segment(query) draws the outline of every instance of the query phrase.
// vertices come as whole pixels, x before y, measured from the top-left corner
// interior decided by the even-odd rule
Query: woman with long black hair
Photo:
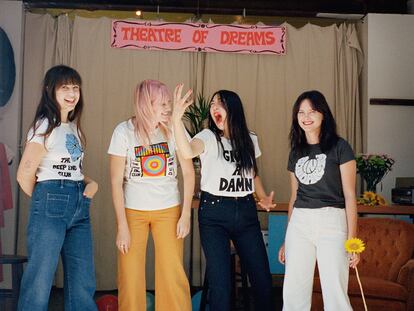
[[[319,91],[307,91],[300,95],[293,106],[290,136],[291,148],[288,164],[291,183],[291,194],[288,215],[288,225],[284,244],[279,251],[279,261],[286,264],[283,292],[284,311],[296,311],[310,310],[315,264],[317,260],[324,303],[324,309],[330,311],[342,310],[340,311],[352,310],[347,293],[349,266],[354,267],[359,263],[359,254],[353,254],[349,261],[343,244],[347,239],[356,237],[357,225],[356,194],[355,195],[356,165],[352,149],[348,143],[337,134],[335,121],[324,96]]]
[[[186,138],[181,119],[186,109],[190,104],[191,90],[181,97],[183,85],[178,85],[174,93],[174,102],[173,123],[177,146],[184,158],[190,159],[199,156],[201,160],[201,187],[202,191],[198,216],[201,242],[207,262],[207,274],[210,292],[209,301],[210,309],[216,311],[228,311],[231,307],[231,257],[230,240],[234,244],[242,264],[247,271],[252,286],[256,309],[262,311],[271,310],[271,277],[268,260],[257,214],[255,200],[252,193],[256,192],[260,200],[260,205],[268,210],[275,205],[272,203],[273,193],[266,195],[257,172],[256,158],[261,155],[256,135],[249,131],[246,121],[241,100],[237,94],[231,91],[223,90],[216,92],[212,97],[208,122],[208,128],[198,133],[189,143]]]
[[[89,215],[89,207],[92,199],[98,189],[97,183],[82,174],[82,168],[85,140],[80,124],[83,105],[80,74],[70,67],[59,65],[48,70],[43,81],[42,94],[33,122],[28,133],[26,146],[17,173],[17,179],[21,188],[31,199],[30,215],[27,233],[28,263],[23,274],[18,305],[18,311],[36,311],[47,310],[49,297],[60,254],[61,255],[64,269],[64,280],[65,310],[96,311],[96,305],[93,298],[95,290],[95,279],[91,227]]]

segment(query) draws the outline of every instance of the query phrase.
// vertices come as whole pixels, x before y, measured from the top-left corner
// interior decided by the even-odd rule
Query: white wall
[[[414,15],[376,14],[369,14],[367,18],[368,36],[368,50],[365,58],[367,62],[367,94],[366,103],[372,98],[414,99]],[[367,115],[367,140],[366,151],[370,153],[387,153],[396,160],[392,171],[383,179],[383,189],[377,186],[377,191],[383,194],[390,203],[391,190],[395,185],[395,177],[414,177],[414,106],[396,106],[374,105],[368,104]]]
[[[14,250],[14,243],[16,230],[15,226],[16,220],[16,212],[17,192],[16,173],[18,161],[18,149],[20,133],[20,128],[21,92],[23,37],[23,5],[21,1],[0,1],[0,25],[6,33],[13,47],[16,67],[16,80],[13,93],[7,105],[0,108],[0,141],[10,147],[16,155],[12,165],[9,167],[12,185],[14,209],[5,211],[5,227],[1,229],[2,252],[6,254],[13,254]],[[5,280],[0,283],[0,287],[5,288],[10,288],[11,284],[11,279],[9,265],[6,265],[4,271]]]

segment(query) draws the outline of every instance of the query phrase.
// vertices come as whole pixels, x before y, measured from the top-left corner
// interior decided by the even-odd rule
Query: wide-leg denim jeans
[[[91,228],[89,215],[90,199],[83,196],[85,186],[83,181],[58,180],[50,180],[37,183],[32,196],[29,222],[27,232],[28,262],[23,275],[18,306],[18,311],[40,311],[47,310],[50,293],[59,258],[61,254],[64,270],[64,298],[66,311],[93,311],[97,310],[93,297],[95,290],[95,277]]]
[[[255,201],[252,195],[238,198],[234,197],[230,198],[215,196],[202,191],[198,216],[201,242],[207,262],[207,273],[210,291],[209,298],[209,306],[211,311],[229,311],[231,307],[231,257],[230,240],[232,240],[242,264],[247,271],[252,288],[256,310],[265,311],[272,310],[272,299],[271,295],[272,283],[268,259],[258,219]]]

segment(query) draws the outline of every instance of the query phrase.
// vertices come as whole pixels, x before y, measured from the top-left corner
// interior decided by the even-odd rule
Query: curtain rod
[[[133,11],[140,10],[146,12],[157,12],[157,5],[150,5],[146,4],[142,5],[138,5],[104,4],[92,4],[69,2],[50,2],[43,1],[39,2],[25,2],[24,5],[26,9],[36,9],[40,8],[59,9],[79,9],[92,11],[99,10],[128,11]],[[171,13],[185,13],[200,14],[235,15],[242,15],[243,8],[236,7],[232,8],[228,7],[209,7],[187,6],[183,6],[179,7],[175,6],[163,6],[159,6],[160,11]],[[276,16],[299,17],[315,17],[318,13],[317,11],[295,10],[281,10],[269,8],[252,8],[246,7],[247,15],[252,16]],[[343,14],[353,14],[362,13],[352,10],[349,12],[341,12]]]

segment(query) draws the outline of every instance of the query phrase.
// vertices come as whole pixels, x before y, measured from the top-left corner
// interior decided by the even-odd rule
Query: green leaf
[[[191,129],[187,128],[187,130],[192,137],[203,129],[204,121],[208,118],[210,109],[210,99],[206,99],[200,92],[197,96],[196,102],[189,106],[184,114],[184,119],[188,121]]]

